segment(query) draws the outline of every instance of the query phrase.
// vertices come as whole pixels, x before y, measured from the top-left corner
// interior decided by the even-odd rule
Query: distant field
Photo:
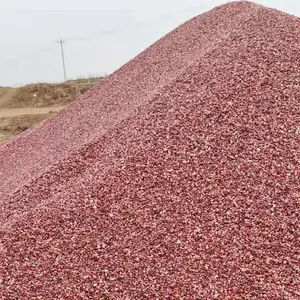
[[[89,78],[85,79],[70,80],[64,83],[52,84],[43,83],[33,84],[18,88],[4,87],[0,87],[0,142],[1,142],[28,129],[37,124],[54,115],[69,103],[75,100],[89,89],[98,83],[103,78]]]

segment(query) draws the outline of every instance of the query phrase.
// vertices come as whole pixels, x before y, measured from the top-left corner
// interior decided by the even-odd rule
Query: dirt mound
[[[26,107],[42,107],[54,105],[59,105],[66,104],[77,99],[81,94],[80,90],[78,86],[74,84],[46,84],[41,83],[37,84],[31,84],[17,89],[16,94],[9,100],[11,101],[4,103],[5,107],[13,108]]]
[[[91,88],[97,84],[103,79],[99,77],[97,78],[87,78],[83,79],[71,80],[65,83],[58,83],[52,84],[44,83],[30,84],[26,86],[18,88],[0,87],[0,109],[5,108],[14,108],[37,107],[45,107],[57,105],[64,105],[70,102],[75,100],[84,93]]]
[[[65,83],[57,84],[32,84],[20,88],[0,87],[0,142],[12,136],[20,133],[20,130],[17,130],[13,123],[17,120],[18,127],[22,128],[30,126],[29,128],[37,124],[43,118],[45,119],[49,116],[48,111],[56,111],[66,105],[70,102],[78,99],[83,94],[96,85],[103,78],[99,77],[94,78],[88,78],[71,80]],[[42,118],[40,114],[43,110],[47,111]],[[35,124],[34,120],[38,121]]]
[[[191,20],[162,39],[83,96],[80,100],[37,128],[14,139],[0,147],[0,296],[4,299],[32,298],[51,299],[299,299],[299,271],[299,172],[300,147],[299,133],[300,89],[298,85],[300,76],[300,19],[247,2],[238,2],[222,6]]]
[[[7,103],[13,98],[17,91],[17,89],[8,87],[0,87],[0,108],[5,106],[6,102]]]

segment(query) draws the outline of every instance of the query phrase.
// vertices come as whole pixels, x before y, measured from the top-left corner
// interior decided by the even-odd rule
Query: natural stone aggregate
[[[56,117],[10,141],[0,147],[0,299],[300,299],[299,183],[300,143],[300,20],[292,16],[248,2],[242,1],[224,5],[190,20],[160,40],[64,110]]]

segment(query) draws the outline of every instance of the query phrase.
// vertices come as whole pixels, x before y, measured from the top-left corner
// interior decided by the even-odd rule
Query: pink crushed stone
[[[51,120],[0,146],[0,299],[300,299],[299,181],[300,144],[300,20],[289,15],[248,2],[237,2],[221,6],[189,21],[166,36],[90,91]]]

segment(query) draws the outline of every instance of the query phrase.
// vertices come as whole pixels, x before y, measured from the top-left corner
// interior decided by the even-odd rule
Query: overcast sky
[[[74,78],[111,73],[175,27],[194,16],[198,15],[218,5],[228,2],[220,0],[83,0],[0,0],[0,86],[17,86],[33,82],[55,82],[63,80],[63,76],[60,49],[56,41],[61,38],[65,40],[65,50],[67,73],[68,78]],[[258,0],[257,3],[276,8],[300,17],[300,0]]]

